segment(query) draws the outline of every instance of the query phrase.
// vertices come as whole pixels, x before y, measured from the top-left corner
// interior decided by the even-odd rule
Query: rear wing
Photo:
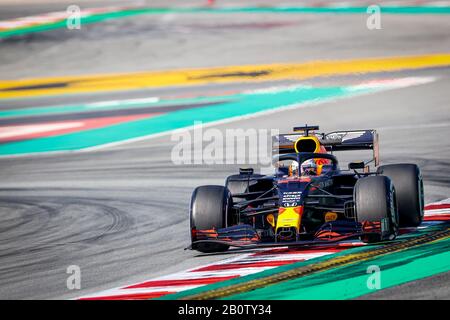
[[[321,145],[329,152],[339,151],[360,150],[373,150],[373,159],[366,163],[374,162],[377,167],[379,164],[378,134],[375,130],[369,129],[367,130],[336,131],[328,133],[306,133],[312,136],[317,137]],[[272,137],[272,148],[273,154],[278,154],[295,153],[295,142],[301,137],[305,137],[305,132],[298,132],[300,133],[282,134]]]

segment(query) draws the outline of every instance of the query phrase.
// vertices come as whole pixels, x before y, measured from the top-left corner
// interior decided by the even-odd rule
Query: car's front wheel
[[[371,176],[359,179],[355,185],[354,194],[355,210],[357,219],[362,225],[363,231],[368,233],[360,238],[362,241],[368,243],[378,242],[384,240],[391,240],[395,238],[398,232],[398,216],[397,203],[395,191],[392,181],[388,178],[384,176]]]
[[[190,215],[191,237],[193,244],[192,248],[201,252],[207,253],[214,252],[218,252],[228,250],[229,246],[221,244],[207,243],[200,243],[194,244],[194,242],[198,240],[196,237],[196,230],[215,230],[226,227],[229,215],[231,212],[232,201],[230,193],[226,187],[215,185],[198,186],[194,191],[191,198]]]

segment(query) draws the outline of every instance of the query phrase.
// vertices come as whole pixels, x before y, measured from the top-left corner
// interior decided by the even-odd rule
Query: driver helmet
[[[318,175],[318,166],[314,160],[315,159],[311,159],[304,161],[301,166],[301,175],[304,176],[313,176]]]

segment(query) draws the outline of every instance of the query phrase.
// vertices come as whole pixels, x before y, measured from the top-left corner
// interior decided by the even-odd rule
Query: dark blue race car
[[[240,169],[239,174],[227,177],[225,186],[209,185],[197,187],[193,192],[190,206],[191,248],[202,252],[214,252],[225,251],[231,247],[248,248],[283,246],[314,245],[358,238],[364,242],[371,243],[395,239],[400,227],[416,227],[422,222],[424,210],[423,180],[418,165],[404,163],[379,166],[378,145],[378,135],[375,130],[360,130],[318,133],[319,126],[294,127],[294,133],[274,136],[273,153],[274,175],[255,174],[253,169]],[[372,150],[372,157],[369,161],[349,162],[347,170],[340,170],[334,151]],[[376,171],[370,171],[370,163],[376,167]]]

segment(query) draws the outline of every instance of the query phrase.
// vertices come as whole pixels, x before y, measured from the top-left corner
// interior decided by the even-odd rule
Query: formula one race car
[[[225,251],[230,247],[250,248],[320,244],[358,238],[367,243],[371,243],[395,239],[400,227],[416,227],[422,222],[424,211],[424,197],[422,177],[419,167],[414,164],[395,164],[379,166],[378,145],[378,135],[375,130],[342,131],[318,134],[319,126],[294,127],[294,133],[273,137],[273,162],[276,172],[272,175],[255,174],[253,169],[240,169],[239,175],[231,175],[226,180],[225,186],[209,185],[197,187],[193,192],[190,206],[191,244],[190,248],[202,252],[214,252]],[[372,160],[348,163],[348,170],[340,170],[333,151],[359,150],[372,149]],[[378,169],[374,172],[370,172],[370,162]]]

